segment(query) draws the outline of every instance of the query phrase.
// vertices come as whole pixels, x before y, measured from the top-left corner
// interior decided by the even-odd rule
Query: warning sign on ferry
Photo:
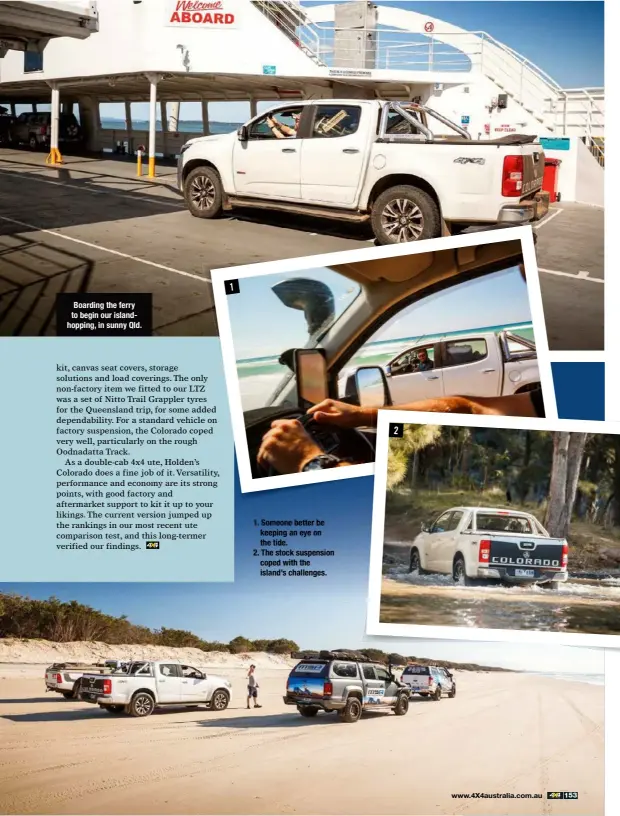
[[[169,26],[180,27],[230,29],[235,27],[237,21],[233,2],[222,0],[165,0],[165,24]]]

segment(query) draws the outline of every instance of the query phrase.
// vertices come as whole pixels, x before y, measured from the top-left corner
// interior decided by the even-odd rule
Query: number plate
[[[535,577],[535,571],[527,569],[515,569],[515,577],[526,577],[531,578]]]

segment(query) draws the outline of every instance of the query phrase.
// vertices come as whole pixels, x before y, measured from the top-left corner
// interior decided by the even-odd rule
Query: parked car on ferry
[[[0,146],[5,146],[11,143],[11,130],[15,120],[7,111],[6,109],[0,107]]]
[[[416,574],[441,573],[452,575],[455,582],[469,585],[479,580],[498,579],[505,583],[526,585],[539,584],[554,590],[567,580],[568,544],[565,539],[551,537],[534,516],[526,512],[488,507],[454,507],[443,512],[430,524],[423,524],[421,532],[415,538],[409,554],[409,571]]]
[[[513,332],[503,331],[498,333],[488,332],[462,337],[441,337],[432,342],[421,343],[400,353],[384,367],[393,404],[404,404],[418,400],[442,397],[455,394],[483,397],[511,395],[541,387],[535,343]],[[342,397],[353,391],[356,373],[354,369],[347,376]]]
[[[213,219],[234,206],[269,208],[330,219],[370,223],[378,244],[392,244],[441,236],[443,225],[524,224],[541,217],[548,209],[548,195],[541,193],[544,168],[544,152],[533,136],[512,134],[496,140],[472,140],[467,131],[429,108],[419,104],[368,100],[315,100],[283,105],[255,117],[236,132],[195,138],[183,145],[178,167],[178,183],[192,216]],[[435,135],[431,129],[432,118],[453,135]]]
[[[416,694],[428,699],[440,700],[445,693],[450,698],[456,697],[456,682],[451,672],[444,667],[412,664],[405,667],[401,676],[401,682],[408,686],[412,697]]]
[[[51,113],[43,113],[24,112],[18,116],[11,128],[11,140],[14,144],[27,145],[32,151],[41,148],[49,148],[51,133]],[[59,116],[59,144],[67,144],[80,145],[83,140],[82,130],[74,114],[62,113]]]

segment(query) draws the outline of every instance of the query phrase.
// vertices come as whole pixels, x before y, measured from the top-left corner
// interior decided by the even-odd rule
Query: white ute
[[[565,539],[552,538],[534,517],[526,512],[482,507],[456,507],[444,512],[430,525],[422,525],[422,532],[415,538],[409,554],[409,572],[423,574],[428,572],[450,574],[457,583],[470,584],[479,579],[498,579],[511,584],[541,584],[553,589],[567,580],[568,545]]]
[[[491,332],[483,332],[461,337],[445,337],[420,343],[399,353],[385,368],[392,404],[400,405],[419,400],[457,395],[476,397],[507,396],[541,387],[535,343],[512,332],[503,331],[498,334]],[[352,389],[355,370],[346,372],[346,381],[340,380],[340,397],[346,397]],[[420,369],[419,355],[426,351],[426,357],[432,366]]]
[[[175,661],[133,661],[120,670],[106,675],[86,674],[81,678],[78,695],[82,701],[98,705],[110,713],[127,713],[136,717],[148,716],[158,707],[173,705],[193,707],[201,704],[212,710],[221,711],[227,709],[231,696],[231,682],[225,678]]]
[[[123,664],[121,660],[110,659],[98,664],[72,663],[68,662],[51,664],[45,671],[46,692],[58,692],[66,699],[77,699],[80,680],[84,674],[100,674],[119,669]]]
[[[193,216],[213,219],[232,207],[258,207],[357,222],[370,221],[378,244],[400,243],[441,236],[443,222],[447,228],[458,225],[524,224],[541,217],[548,210],[548,196],[541,193],[545,155],[533,136],[510,135],[496,140],[472,140],[467,131],[424,105],[374,100],[316,100],[282,105],[256,117],[235,132],[192,139],[183,146],[178,165],[178,185]],[[429,120],[434,119],[453,134],[434,134]]]

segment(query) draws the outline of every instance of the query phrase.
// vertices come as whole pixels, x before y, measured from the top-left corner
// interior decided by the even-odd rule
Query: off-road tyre
[[[428,193],[421,189],[411,185],[399,185],[387,189],[377,197],[371,208],[371,224],[377,243],[381,245],[409,242],[441,236],[441,221],[438,205]]]

